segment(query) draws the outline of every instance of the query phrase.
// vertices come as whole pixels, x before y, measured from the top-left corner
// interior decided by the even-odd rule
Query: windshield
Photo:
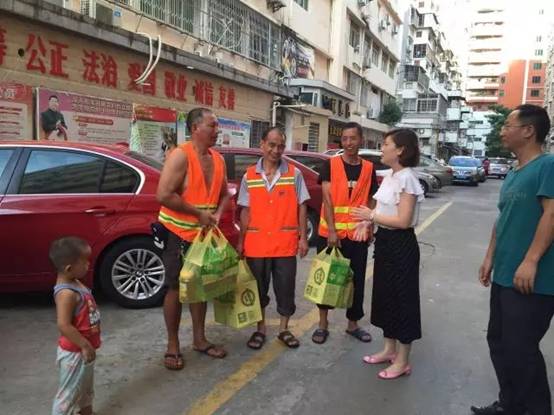
[[[490,161],[491,164],[508,164],[508,160],[504,158],[491,158]]]
[[[163,164],[157,160],[143,154],[134,151],[130,151],[125,153],[125,155],[130,157],[143,163],[159,171],[161,171],[163,167]]]
[[[449,163],[451,166],[460,167],[474,167],[479,166],[479,161],[474,159],[468,158],[451,158]]]

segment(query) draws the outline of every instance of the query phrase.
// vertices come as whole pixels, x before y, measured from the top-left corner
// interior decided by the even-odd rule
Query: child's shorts
[[[72,415],[82,408],[85,408],[92,405],[94,394],[94,361],[90,363],[85,362],[80,352],[73,352],[67,351],[58,347],[57,352],[57,363],[59,370],[59,387],[54,400],[52,411],[52,415]]]

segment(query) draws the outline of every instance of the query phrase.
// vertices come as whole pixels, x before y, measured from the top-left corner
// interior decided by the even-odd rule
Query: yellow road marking
[[[184,411],[182,415],[211,415],[220,408],[253,379],[267,366],[277,358],[286,348],[279,340],[275,340],[265,346],[261,351],[241,365],[238,370],[222,381],[216,384],[209,393],[198,399],[189,409]],[[295,335],[300,338],[319,321],[319,309],[315,308],[296,321],[295,328]],[[421,225],[416,228],[415,233],[419,235],[426,229],[453,204],[449,201],[426,219]],[[373,273],[372,268],[367,274],[366,279],[371,278]]]

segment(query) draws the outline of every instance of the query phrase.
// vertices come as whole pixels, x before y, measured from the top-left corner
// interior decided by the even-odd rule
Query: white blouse
[[[410,227],[414,227],[418,224],[420,203],[424,200],[424,192],[414,172],[411,168],[405,168],[395,173],[391,172],[385,176],[381,185],[373,197],[377,201],[375,213],[387,216],[398,216],[398,205],[400,201],[400,193],[414,194],[417,198]]]

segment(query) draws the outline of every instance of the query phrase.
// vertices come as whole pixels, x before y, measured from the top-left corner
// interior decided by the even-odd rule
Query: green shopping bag
[[[337,248],[332,248],[330,252],[326,249],[320,252],[313,260],[304,292],[304,297],[308,300],[317,304],[327,305],[339,308],[347,308],[351,306],[353,290],[352,281],[352,271],[350,267],[350,260],[344,257]]]
[[[236,285],[236,276],[238,272],[238,255],[219,229],[211,228],[206,232],[199,232],[183,258],[183,266],[180,273],[179,296],[181,302],[188,303],[204,302],[233,290]]]
[[[221,297],[215,298],[213,302],[214,310],[214,318],[216,322],[224,325],[238,329],[249,326],[256,323],[262,319],[262,313],[257,282],[251,272],[245,260],[241,260],[238,265],[238,271],[236,288]]]

